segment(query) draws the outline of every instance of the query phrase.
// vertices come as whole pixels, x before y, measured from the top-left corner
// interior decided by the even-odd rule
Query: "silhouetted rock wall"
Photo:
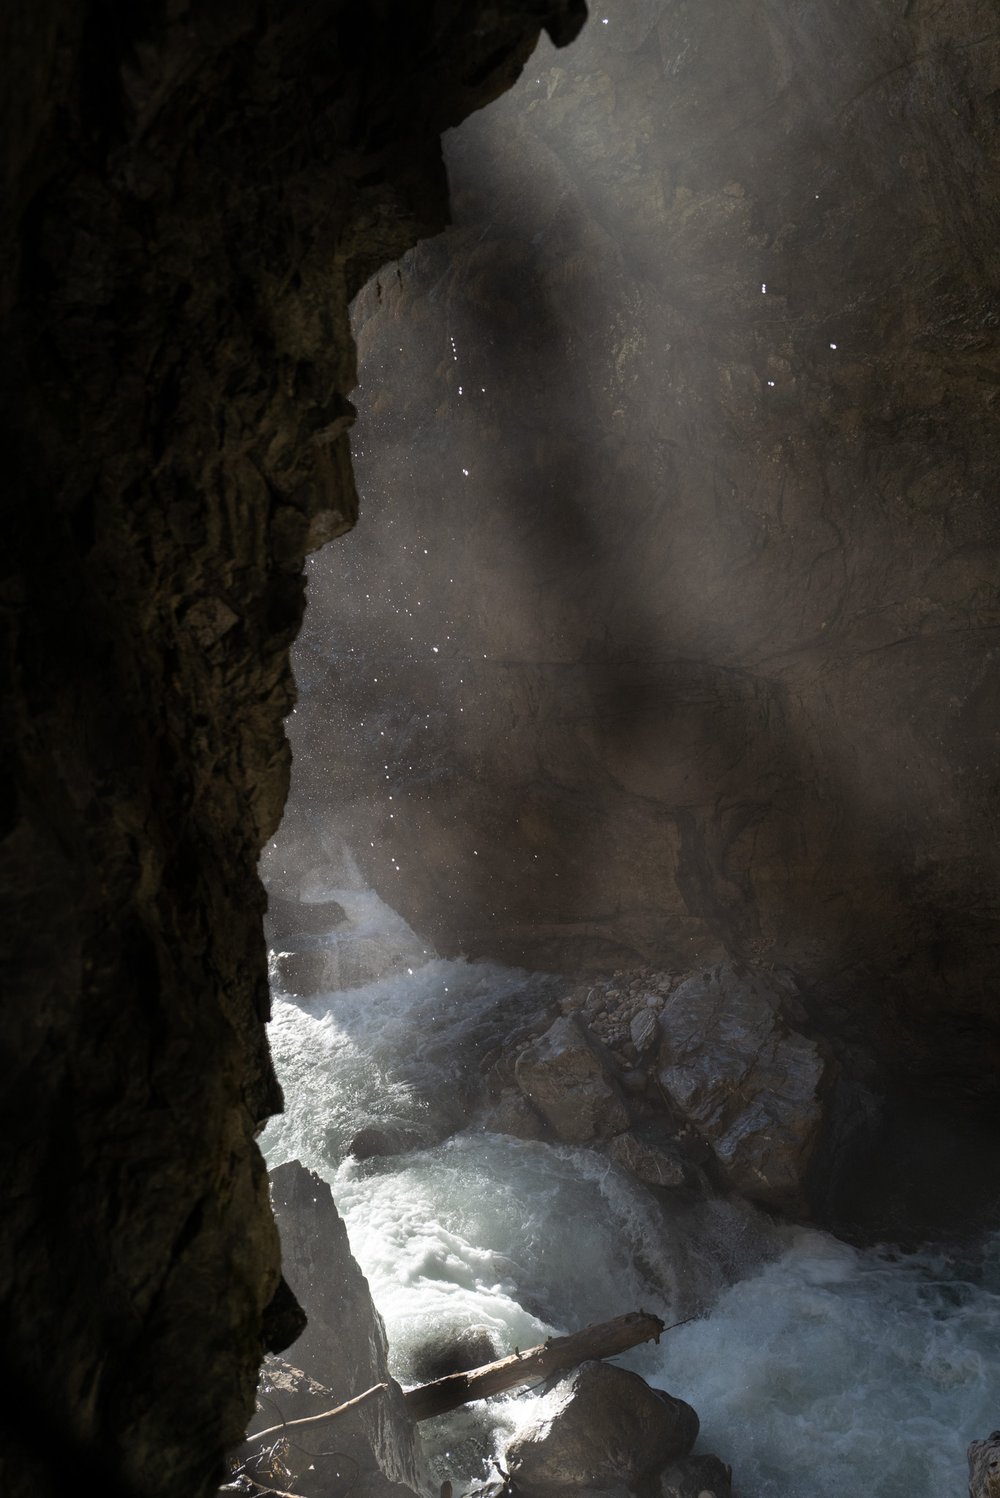
[[[281,1101],[264,1041],[268,999],[257,854],[281,817],[290,759],[281,724],[294,699],[287,652],[302,615],[304,553],[351,526],[357,508],[346,437],[355,367],[347,304],[372,270],[445,222],[447,203],[438,134],[511,84],[544,26],[567,42],[583,20],[579,0],[224,3],[14,0],[1,15],[3,226],[0,302],[4,429],[4,669],[2,850],[5,944],[2,1308],[4,1493],[37,1497],[78,1485],[175,1496],[205,1493],[250,1413],[259,1356],[295,1326],[279,1290],[278,1246],[254,1132]]]

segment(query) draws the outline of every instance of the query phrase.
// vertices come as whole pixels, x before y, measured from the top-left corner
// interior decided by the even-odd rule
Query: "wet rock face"
[[[253,1450],[253,1430],[325,1411],[383,1382],[389,1390],[338,1421],[335,1441],[306,1442],[307,1448],[337,1447],[337,1459],[374,1496],[396,1488],[400,1497],[426,1486],[419,1439],[388,1369],[388,1346],[383,1322],[372,1301],[368,1283],[351,1252],[346,1228],[336,1209],[329,1185],[294,1160],[270,1172],[271,1197],[281,1237],[284,1275],[308,1316],[308,1323],[289,1349],[287,1361],[303,1372],[304,1380],[292,1380],[281,1360],[267,1359],[262,1374],[263,1397],[250,1428],[249,1450]],[[310,1459],[291,1449],[286,1458],[301,1473]],[[312,1491],[324,1491],[324,1474],[304,1479]]]
[[[793,1030],[782,1016],[779,998],[759,980],[724,967],[688,979],[674,990],[660,1012],[659,1024],[662,1037],[658,1081],[675,1110],[709,1143],[726,1182],[741,1195],[772,1205],[788,1207],[802,1200],[804,1183],[823,1117],[823,1096],[831,1087],[830,1063],[818,1044]]]
[[[374,772],[336,781],[337,806],[374,881],[438,946],[549,963],[713,963],[722,949],[802,972],[840,1028],[861,1030],[902,1085],[963,1102],[990,1094],[999,1073],[995,990],[997,673],[996,324],[989,304],[996,217],[998,38],[989,0],[804,4],[622,0],[565,56],[538,61],[520,93],[454,140],[457,227],[448,241],[419,248],[358,310],[364,381],[373,390],[359,467],[370,517],[351,559],[350,602],[335,560],[314,570],[318,610],[302,655],[302,678],[316,694],[292,726],[308,791],[322,797],[327,768],[367,735]],[[337,701],[340,724],[310,780],[306,757]],[[333,664],[323,639],[343,641]]]
[[[731,1191],[784,1213],[824,1216],[831,1204],[830,1159],[844,1133],[858,1126],[852,1112],[857,1100],[837,1093],[839,1067],[825,1044],[803,1034],[788,1014],[802,1015],[787,981],[727,964],[683,978],[647,969],[636,981],[619,972],[611,981],[576,986],[558,1001],[563,1014],[543,1030],[548,1014],[538,1016],[536,1033],[512,1039],[508,1054],[491,1071],[489,1080],[495,1101],[481,1121],[484,1127],[524,1137],[542,1137],[598,1146],[629,1175],[658,1191]]]
[[[0,369],[4,430],[4,689],[0,877],[4,906],[5,1037],[2,1196],[8,1207],[0,1259],[1,1331],[16,1410],[0,1444],[0,1486],[14,1498],[65,1491],[92,1459],[98,1487],[122,1478],[146,1495],[207,1492],[249,1415],[259,1356],[290,1325],[256,1130],[281,1103],[263,1036],[268,1000],[257,855],[280,818],[290,760],[281,722],[294,700],[287,652],[302,613],[304,553],[351,527],[357,507],[346,439],[355,366],[346,307],[370,271],[447,217],[439,132],[510,85],[544,25],[567,41],[583,16],[572,2],[370,7],[325,0],[268,3],[91,5],[49,0],[2,11],[0,49],[6,68],[0,160],[5,217],[0,242]]]
[[[629,1131],[617,1136],[609,1142],[608,1153],[617,1164],[644,1184],[662,1188],[670,1188],[684,1186],[690,1178],[690,1168],[682,1153],[672,1141],[639,1136]]]
[[[581,1029],[569,1018],[561,1017],[536,1041],[520,1052],[515,1065],[515,1078],[526,1098],[546,1119],[558,1139],[573,1143],[587,1143],[616,1133],[628,1124],[628,1113],[610,1073],[596,1049]]]

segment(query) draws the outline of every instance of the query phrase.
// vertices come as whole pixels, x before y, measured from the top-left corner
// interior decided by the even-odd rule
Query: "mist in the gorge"
[[[390,1367],[406,1385],[469,1345],[499,1356],[642,1305],[679,1327],[625,1363],[699,1412],[698,1453],[720,1456],[741,1498],[934,1498],[963,1489],[966,1444],[994,1424],[998,1295],[990,1114],[997,1026],[987,994],[995,949],[996,522],[987,498],[998,449],[984,376],[988,344],[955,332],[978,318],[982,264],[965,177],[952,170],[957,127],[946,80],[967,85],[985,56],[942,39],[915,58],[884,8],[695,7],[652,1],[601,6],[568,52],[542,44],[513,91],[445,140],[454,224],[376,275],[353,305],[359,371],[352,448],[362,509],[354,534],[310,558],[308,615],[295,650],[292,798],[262,867],[275,897],[340,914],[274,946],[272,1041],[287,1108],[264,1135],[271,1164],[297,1159],[328,1182],[388,1330]],[[494,1483],[549,1410],[538,1393],[474,1406],[424,1430],[434,1482]]]

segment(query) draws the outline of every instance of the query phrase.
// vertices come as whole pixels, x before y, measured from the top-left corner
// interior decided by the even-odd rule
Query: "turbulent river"
[[[482,1058],[558,991],[558,980],[493,965],[436,959],[371,893],[315,889],[310,897],[338,897],[351,915],[350,930],[312,939],[331,958],[331,972],[363,974],[366,953],[375,970],[396,963],[392,976],[298,1000],[275,989],[271,1040],[287,1106],[262,1139],[269,1165],[297,1158],[328,1180],[388,1331],[397,1378],[412,1383],[426,1347],[469,1326],[487,1330],[498,1355],[636,1308],[654,1311],[668,1323],[696,1317],[620,1361],[695,1406],[703,1423],[697,1450],[713,1451],[732,1464],[739,1498],[959,1498],[966,1490],[965,1446],[1000,1424],[996,1375],[1000,1317],[1000,1237],[960,1250],[942,1247],[904,1254],[889,1247],[860,1251],[818,1231],[775,1223],[745,1204],[718,1201],[669,1210],[595,1151],[521,1140],[465,1125]],[[439,1475],[453,1478],[458,1493],[502,1448],[532,1402],[522,1396],[475,1407],[439,1424],[428,1445]],[[359,1161],[348,1154],[348,1144],[363,1127],[395,1131],[409,1146],[404,1154]]]

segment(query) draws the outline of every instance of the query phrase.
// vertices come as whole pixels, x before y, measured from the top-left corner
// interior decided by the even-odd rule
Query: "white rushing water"
[[[670,1211],[595,1151],[524,1141],[461,1125],[479,1080],[479,1062],[557,992],[554,979],[500,967],[413,957],[400,971],[350,990],[301,999],[275,994],[271,1039],[288,1111],[269,1125],[262,1143],[271,1166],[296,1157],[328,1180],[388,1330],[396,1375],[409,1382],[426,1346],[471,1326],[487,1331],[498,1354],[641,1306],[672,1322],[698,1311],[698,1318],[621,1360],[696,1407],[703,1425],[698,1447],[731,1462],[739,1498],[959,1498],[966,1490],[965,1446],[1000,1424],[1000,1238],[967,1252],[856,1250],[818,1231],[774,1224],[748,1206],[718,1202]],[[442,1424],[435,1438],[439,1472],[462,1484],[523,1420],[530,1399],[492,1401]],[[408,1146],[403,1155],[359,1161],[346,1154],[349,1142],[362,1127],[394,1131]],[[379,921],[376,897],[341,892],[371,926]],[[385,923],[407,954],[419,947],[390,911]]]

